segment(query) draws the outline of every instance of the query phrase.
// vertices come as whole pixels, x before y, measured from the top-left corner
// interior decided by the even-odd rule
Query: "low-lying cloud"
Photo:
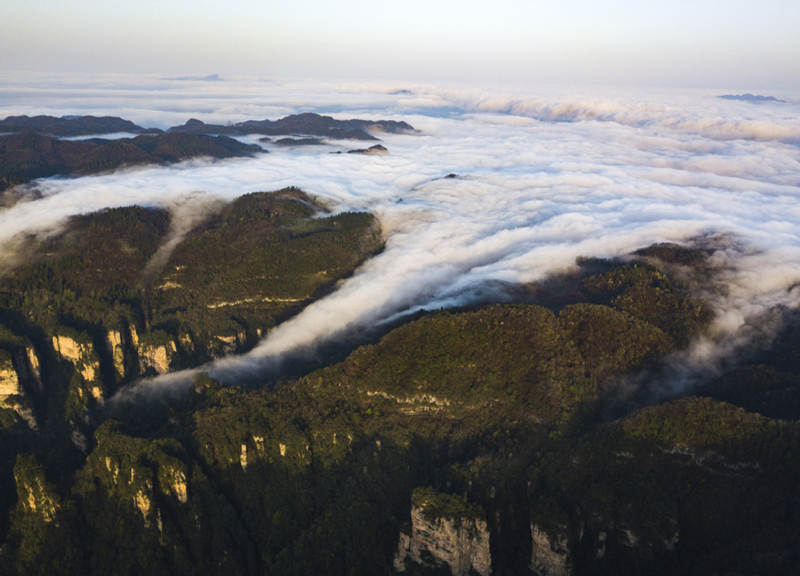
[[[411,90],[358,90],[351,86],[339,91],[318,90],[319,101],[330,104],[336,98],[343,117],[371,116],[406,120],[422,132],[417,135],[381,135],[391,154],[379,157],[328,153],[348,146],[334,142],[328,149],[279,149],[254,158],[219,161],[198,160],[167,167],[148,167],[73,180],[49,179],[37,183],[44,197],[0,211],[0,243],[6,247],[19,233],[51,230],[72,214],[133,203],[185,207],[187,195],[202,192],[204,198],[228,200],[248,192],[295,185],[326,200],[336,210],[371,210],[379,217],[386,237],[386,248],[334,291],[275,329],[249,354],[220,360],[199,368],[224,381],[280,364],[282,357],[415,311],[463,304],[481,295],[480,286],[534,281],[572,266],[578,256],[614,257],[657,242],[686,240],[719,232],[732,235],[745,249],[719,249],[714,258],[730,260],[723,266],[729,291],[712,295],[718,314],[711,341],[722,342],[742,333],[749,320],[778,304],[796,306],[796,291],[788,288],[800,279],[800,157],[793,141],[800,133],[796,119],[780,128],[778,120],[795,105],[786,103],[779,111],[693,94],[650,96],[647,105],[634,105],[627,100],[565,103],[550,107],[482,98],[479,93]],[[220,120],[219,112],[256,98],[250,91],[228,98],[236,83],[226,82],[219,91],[206,94],[210,120]],[[291,103],[312,101],[315,93],[307,87],[274,85],[262,111],[284,97],[288,111],[301,111]],[[180,373],[138,384],[137,392],[186,382],[191,373]],[[462,112],[453,116],[418,112],[455,106]],[[133,100],[125,105],[145,110],[150,101]],[[154,116],[163,115],[156,101]],[[173,239],[186,232],[178,227]]]

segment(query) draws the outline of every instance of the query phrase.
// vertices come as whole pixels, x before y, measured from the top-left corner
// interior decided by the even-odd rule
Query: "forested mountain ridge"
[[[265,331],[320,296],[382,246],[381,231],[374,217],[359,212],[325,216],[325,208],[297,189],[288,189],[274,193],[254,193],[239,198],[229,205],[209,205],[207,216],[182,236],[175,237],[173,216],[163,209],[135,207],[112,209],[71,219],[62,233],[31,243],[22,261],[0,279],[0,386],[6,405],[15,409],[36,431],[36,436],[50,445],[53,467],[68,475],[71,460],[92,444],[93,415],[102,411],[105,401],[121,387],[139,377],[194,366],[224,354],[250,349]]]
[[[260,146],[245,144],[225,136],[212,136],[200,134],[144,134],[136,137],[113,140],[94,139],[77,141],[65,140],[33,132],[26,132],[0,137],[0,191],[15,185],[50,176],[75,176],[99,173],[135,165],[172,163],[191,158],[200,157],[226,158],[251,155],[263,151]]]
[[[146,129],[122,118],[110,116],[69,116],[57,117],[46,115],[29,116],[24,115],[9,116],[0,121],[0,133],[7,132],[24,132],[33,131],[43,134],[61,137],[68,137],[84,135],[93,135],[126,132],[135,133],[160,132],[156,129]]]
[[[357,119],[339,120],[312,112],[286,116],[277,120],[251,120],[225,125],[208,124],[193,118],[182,125],[171,127],[166,131],[144,128],[122,118],[86,116],[10,116],[0,121],[0,192],[19,184],[50,176],[76,176],[106,172],[123,167],[152,164],[166,164],[197,157],[226,158],[251,155],[267,152],[262,146],[243,143],[230,137],[253,134],[270,135],[301,135],[339,139],[376,140],[379,133],[417,133],[412,126],[403,121],[385,120],[372,121]],[[103,139],[101,135],[127,132],[141,135],[131,138]],[[83,135],[97,135],[101,137],[78,140],[62,139]],[[287,142],[303,142],[311,139],[294,140],[288,137]]]
[[[795,341],[795,319],[747,365],[739,365],[696,394],[658,402],[657,375],[665,362],[707,330],[714,313],[691,292],[686,272],[709,273],[705,251],[656,245],[625,261],[585,260],[554,292],[552,280],[521,288],[519,302],[424,314],[353,350],[343,359],[300,377],[251,387],[223,387],[201,375],[178,401],[158,396],[105,410],[107,396],[137,376],[192,365],[227,351],[247,349],[264,330],[297,310],[382,246],[375,218],[362,213],[311,218],[323,208],[298,190],[249,195],[215,210],[178,243],[159,268],[147,267],[171,233],[169,213],[137,207],[77,217],[58,238],[44,241],[34,257],[3,279],[3,357],[16,374],[23,395],[8,396],[3,416],[3,562],[11,573],[104,573],[349,574],[353,573],[606,574],[775,573],[797,570],[798,412],[784,406],[780,420],[751,410],[763,405],[738,383],[743,369],[781,375],[753,393],[795,397],[800,370],[780,352]],[[631,381],[642,382],[639,393],[623,394]],[[121,271],[110,278],[101,262]],[[114,231],[114,243],[97,241]]]
[[[168,132],[221,134],[306,135],[339,139],[378,140],[372,132],[401,133],[416,133],[415,128],[403,121],[380,120],[374,121],[356,119],[340,120],[327,116],[314,113],[303,113],[290,115],[274,121],[268,120],[250,120],[224,125],[207,124],[197,119],[190,119],[185,124],[169,128]]]

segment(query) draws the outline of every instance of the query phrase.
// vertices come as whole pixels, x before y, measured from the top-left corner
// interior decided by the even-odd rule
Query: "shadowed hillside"
[[[629,262],[586,260],[573,275],[527,287],[525,299],[545,304],[516,303],[426,314],[353,351],[342,361],[296,379],[261,388],[224,388],[202,375],[181,399],[155,398],[121,406],[113,419],[78,428],[86,436],[82,449],[74,431],[82,402],[99,404],[110,386],[168,363],[169,368],[216,354],[232,335],[237,344],[291,312],[380,246],[375,224],[367,214],[346,214],[310,219],[320,208],[298,190],[249,195],[214,212],[181,241],[147,283],[139,275],[169,234],[169,214],[136,207],[77,218],[63,235],[41,246],[38,257],[7,279],[2,360],[18,371],[22,397],[2,413],[6,471],[2,500],[8,519],[2,560],[15,573],[173,573],[387,574],[402,570],[414,574],[625,574],[789,573],[797,570],[798,412],[777,420],[718,400],[691,396],[643,408],[633,396],[609,420],[606,409],[630,374],[647,374],[706,330],[712,314],[671,271],[675,263],[703,275],[708,271],[703,253],[666,245],[653,246]],[[790,327],[756,357],[761,366],[793,378],[798,368],[779,351],[797,339]],[[730,379],[715,384],[714,394],[747,397],[749,391]],[[75,382],[54,399],[57,373]],[[71,442],[41,443],[54,430],[70,436]],[[119,276],[102,275],[99,260],[114,262]],[[36,386],[50,387],[47,402],[36,400]],[[40,384],[35,384],[30,348],[38,360]],[[113,228],[117,244],[97,241]]]
[[[103,172],[126,166],[146,164],[164,164],[202,156],[221,158],[252,155],[263,150],[258,146],[244,144],[225,136],[211,136],[196,134],[150,134],[115,140],[96,139],[80,141],[63,140],[32,132],[0,137],[0,190],[38,178],[53,176],[77,176]]]

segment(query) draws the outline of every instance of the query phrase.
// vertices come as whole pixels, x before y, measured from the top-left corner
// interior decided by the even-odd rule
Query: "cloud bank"
[[[21,233],[47,233],[73,214],[136,203],[169,206],[189,224],[203,212],[190,210],[193,195],[226,201],[248,192],[295,185],[323,199],[336,210],[371,210],[380,217],[387,247],[329,295],[269,332],[261,343],[247,355],[223,359],[199,368],[224,381],[279,365],[283,357],[415,311],[465,304],[492,283],[531,282],[570,267],[578,256],[614,257],[658,241],[682,242],[698,236],[724,233],[736,238],[742,249],[720,248],[714,257],[724,261],[729,291],[713,297],[718,314],[712,339],[733,339],[754,318],[776,305],[797,306],[797,290],[788,289],[800,279],[800,156],[796,142],[800,134],[796,103],[754,107],[696,93],[651,94],[635,103],[630,96],[564,100],[557,104],[544,104],[545,98],[488,98],[479,91],[347,86],[339,89],[275,83],[266,98],[228,81],[183,105],[206,104],[209,120],[238,121],[245,112],[258,119],[283,106],[283,112],[297,112],[315,100],[317,109],[336,106],[342,117],[384,117],[407,121],[422,131],[420,135],[381,135],[390,155],[380,157],[327,153],[352,147],[350,142],[334,142],[326,149],[280,149],[253,158],[216,161],[197,160],[168,167],[148,167],[71,180],[49,178],[38,183],[41,198],[0,211],[0,244],[10,246]],[[150,126],[155,119],[185,120],[186,110],[164,112],[165,95],[148,92],[132,95],[113,93],[114,106],[142,113],[130,119]],[[192,373],[176,374],[138,384],[138,392],[188,381]],[[172,243],[187,231],[176,224]],[[108,90],[98,89],[98,99],[108,98]]]

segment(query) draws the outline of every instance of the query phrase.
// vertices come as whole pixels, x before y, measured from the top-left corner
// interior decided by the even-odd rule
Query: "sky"
[[[201,0],[1,0],[0,5],[0,70],[36,72],[207,74],[421,81],[459,81],[524,85],[534,83],[629,85],[724,88],[758,91],[800,88],[800,36],[796,33],[800,20],[800,3],[795,0],[673,0],[669,1],[525,0],[461,1],[295,0],[233,0],[225,2]]]

